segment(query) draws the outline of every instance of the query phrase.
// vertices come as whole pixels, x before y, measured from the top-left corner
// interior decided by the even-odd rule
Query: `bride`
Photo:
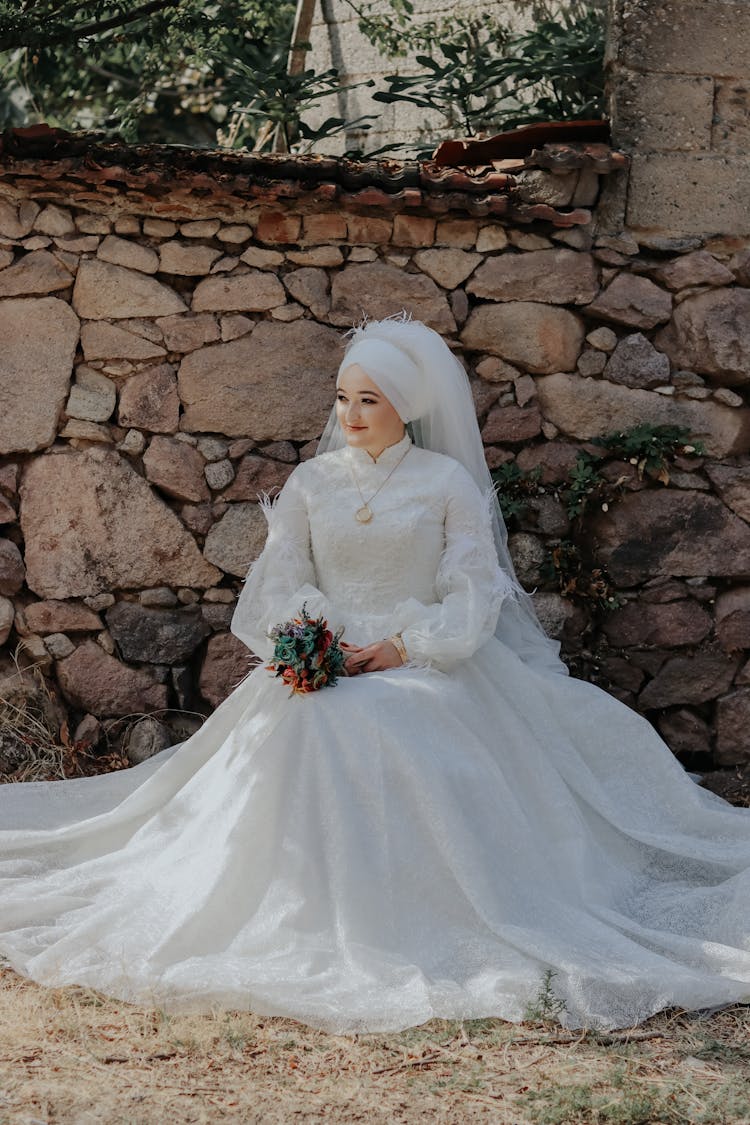
[[[419,323],[396,318],[356,328],[339,371],[335,406],[317,457],[298,466],[268,512],[269,536],[239,599],[231,629],[262,659],[271,656],[270,629],[302,609],[345,628],[347,677],[315,694],[294,696],[260,664],[189,740],[132,769],[96,778],[0,787],[0,951],[17,971],[47,985],[83,984],[128,1001],[196,1012],[220,1006],[291,1017],[334,1032],[398,1030],[436,1017],[522,1020],[546,981],[567,1027],[627,1027],[666,1007],[699,1008],[750,1000],[750,815],[695,785],[646,721],[596,687],[568,676],[514,576],[463,369],[439,336]]]

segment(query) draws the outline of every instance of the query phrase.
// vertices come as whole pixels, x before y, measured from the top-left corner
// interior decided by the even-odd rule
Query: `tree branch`
[[[94,34],[130,23],[165,8],[179,6],[184,0],[149,0],[129,13],[123,13],[118,16],[114,16],[107,20],[97,22],[74,29],[75,33],[80,37]]]
[[[166,8],[179,6],[184,0],[150,0],[130,12],[111,17],[107,19],[65,29],[61,29],[51,34],[47,40],[49,44],[64,41],[70,37],[76,40],[84,38],[128,24]]]

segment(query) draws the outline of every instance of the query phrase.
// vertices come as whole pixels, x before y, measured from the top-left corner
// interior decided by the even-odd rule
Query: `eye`
[[[344,394],[340,392],[338,392],[336,397],[338,401],[346,401],[346,398]]]
[[[371,398],[363,398],[361,401],[365,404],[370,404],[374,405],[377,404],[377,400],[375,400]]]

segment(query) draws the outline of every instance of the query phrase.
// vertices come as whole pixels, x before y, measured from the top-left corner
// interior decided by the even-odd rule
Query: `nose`
[[[346,420],[348,424],[355,425],[357,424],[360,417],[360,411],[359,404],[354,402],[350,402],[347,407],[346,416]]]

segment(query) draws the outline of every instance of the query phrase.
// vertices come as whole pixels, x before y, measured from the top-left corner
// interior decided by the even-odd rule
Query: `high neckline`
[[[386,447],[375,460],[366,449],[356,446],[346,445],[345,450],[346,454],[358,468],[363,467],[391,468],[405,455],[412,443],[411,437],[406,431],[403,438],[394,444]]]

